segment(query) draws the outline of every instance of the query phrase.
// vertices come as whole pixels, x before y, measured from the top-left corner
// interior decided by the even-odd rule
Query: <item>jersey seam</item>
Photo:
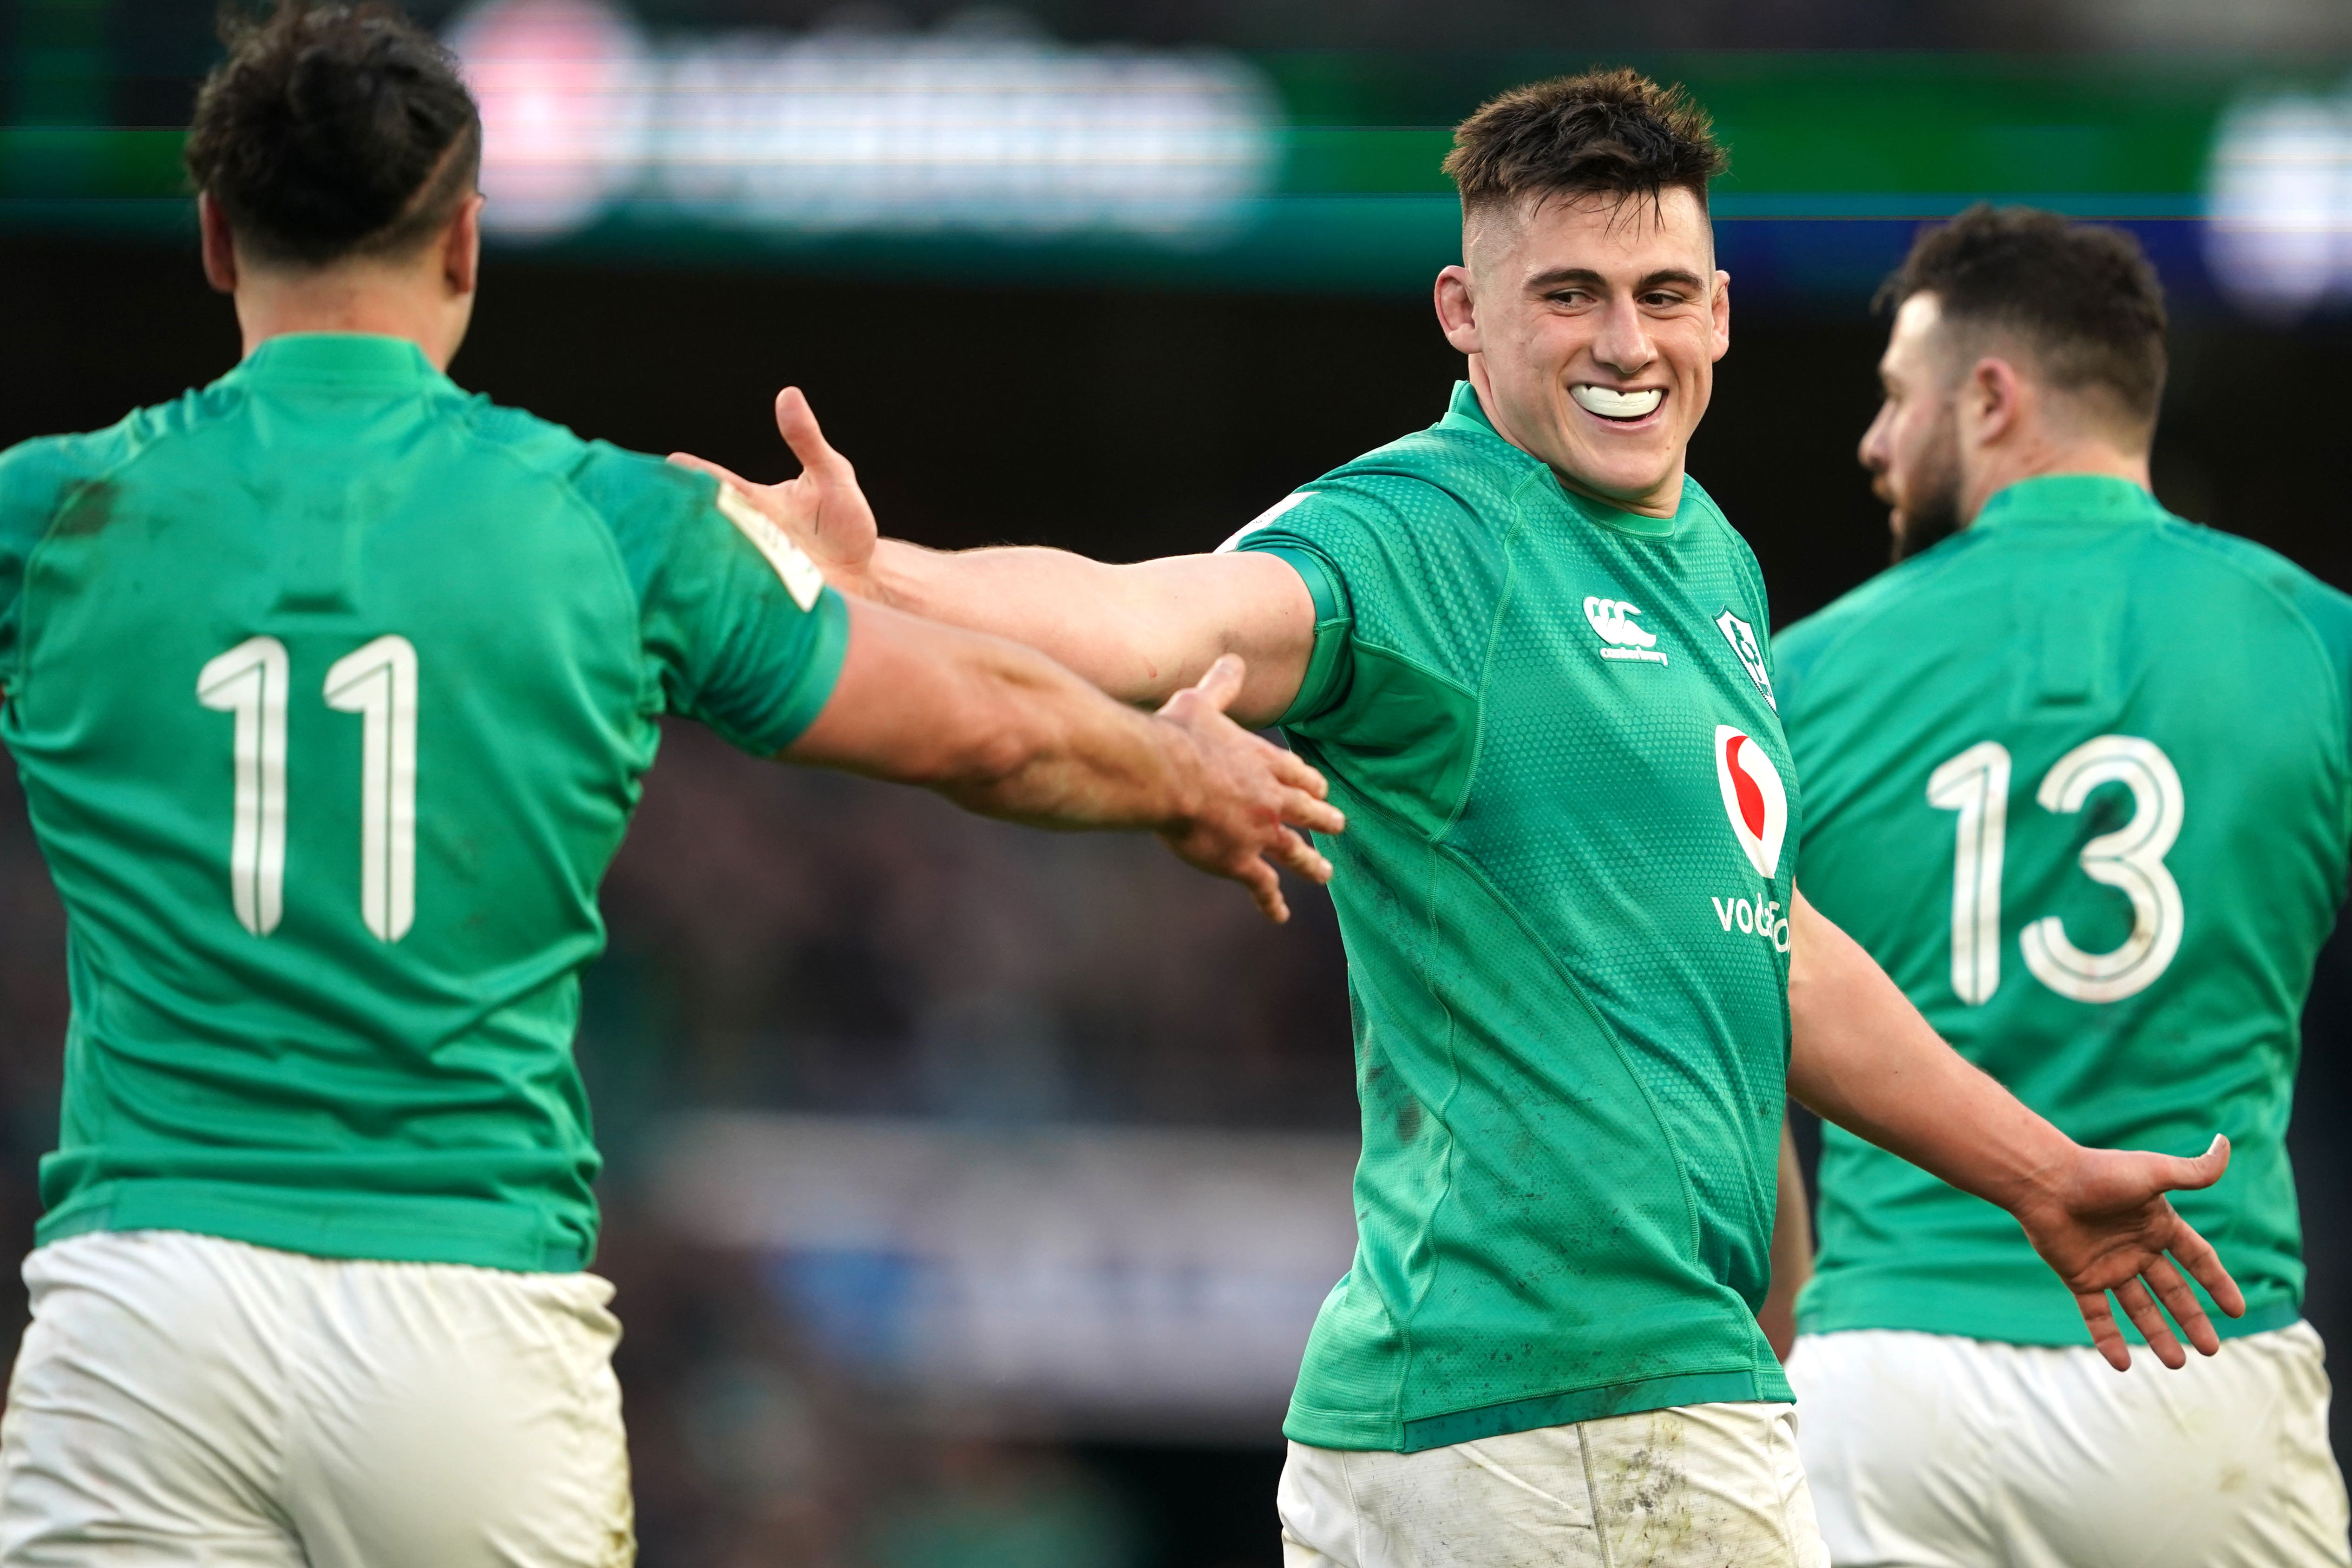
[[[2158,522],[2158,536],[2170,538],[2192,549],[2273,600],[2301,631],[2307,644],[2317,656],[2342,742],[2330,750],[2330,764],[2337,780],[2339,826],[2352,834],[2352,710],[2347,710],[2352,700],[2328,655],[2326,642],[2295,601],[2268,579],[2235,560],[2227,548],[2215,544],[2210,532],[2200,533],[2196,526],[2173,520],[2168,514]]]
[[[1478,719],[1472,739],[1472,754],[1458,797],[1432,843],[1443,842],[1454,829],[1475,789],[1484,761],[1485,707],[1501,628],[1514,593],[1517,563],[1514,548],[1525,531],[1526,518],[1519,493],[1538,476],[1530,473],[1508,492],[1507,500],[1513,509],[1512,521],[1500,542],[1506,569],[1480,656],[1476,689],[1463,689],[1472,700]]]
[[[1866,627],[1897,610],[1907,598],[1947,572],[1969,552],[1965,547],[1951,549],[1944,561],[1935,562],[1927,555],[1916,556],[1890,570],[1911,568],[1908,582],[1885,585],[1882,603],[1847,609],[1852,623],[1834,632],[1819,652],[1803,663],[1804,674],[1799,684],[1808,682],[1813,674],[1841,654],[1844,647]],[[1973,544],[1978,537],[1964,532],[1945,542],[1955,544]],[[1857,595],[1885,580],[1881,576],[1853,591]],[[1820,613],[1821,618],[1839,614],[1835,603]]]
[[[1458,1022],[1454,1009],[1435,984],[1430,972],[1431,952],[1434,943],[1440,868],[1439,846],[1433,838],[1423,844],[1426,859],[1422,900],[1422,940],[1414,974],[1445,1020],[1444,1058],[1450,1079],[1436,1112],[1440,1124],[1448,1130],[1443,1187],[1431,1206],[1428,1231],[1433,1256],[1443,1256],[1436,1244],[1443,1216],[1454,1206],[1460,1145],[1454,1134],[1450,1112],[1462,1085]],[[1397,1326],[1402,1352],[1391,1397],[1391,1418],[1402,1441],[1405,1403],[1418,1353],[1416,1329],[1419,1316],[1435,1282],[1433,1266],[1420,1284]]]
[[[667,695],[663,692],[656,664],[646,651],[644,605],[637,585],[632,581],[611,520],[577,488],[569,471],[547,471],[531,465],[480,428],[480,411],[493,405],[480,399],[467,399],[462,406],[463,426],[468,440],[534,479],[550,481],[591,518],[609,569],[616,574],[630,610],[633,648],[636,664],[639,717],[650,722],[667,709]],[[592,445],[582,442],[583,452],[593,454]]]
[[[34,619],[36,566],[57,537],[57,527],[70,508],[71,501],[94,486],[117,480],[160,446],[161,437],[132,436],[132,448],[114,461],[71,480],[60,489],[37,542],[26,552],[23,581],[17,592],[18,633],[13,680],[7,689],[11,700],[21,697],[30,671],[30,638],[27,634]],[[163,434],[189,434],[199,423],[209,425],[226,417],[226,410],[215,410],[179,430]],[[236,395],[241,402],[251,395],[239,387]]]

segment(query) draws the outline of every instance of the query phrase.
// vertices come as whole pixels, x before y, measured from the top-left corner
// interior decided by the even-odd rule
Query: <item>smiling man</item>
[[[1360,1250],[1318,1318],[1291,1408],[1280,1510],[1291,1568],[1518,1563],[1810,1565],[1823,1560],[1796,1451],[1789,1389],[1754,1315],[1765,1291],[1783,1086],[1826,1116],[2014,1213],[2111,1342],[2110,1288],[2173,1362],[2183,1357],[2147,1294],[2163,1294],[2201,1350],[2218,1342],[2165,1254],[2168,1247],[2235,1310],[2229,1279],[2161,1194],[2218,1178],[2227,1152],[2189,1160],[2083,1150],[1946,1047],[1877,968],[1795,890],[1798,794],[1774,705],[1764,587],[1752,555],[1684,467],[1728,337],[1728,279],[1715,267],[1705,191],[1724,163],[1703,115],[1678,92],[1622,70],[1542,83],[1499,97],[1461,126],[1448,168],[1463,193],[1465,261],[1437,279],[1437,315],[1469,371],[1438,423],[1342,467],[1286,499],[1213,553],[1116,567],[1034,548],[943,554],[876,538],[872,516],[794,391],[778,415],[820,498],[813,512],[767,501],[845,590],[1044,647],[1127,701],[1150,701],[1234,651],[1250,670],[1235,713],[1278,725],[1327,775],[1350,830],[1328,847],[1350,975],[1364,1145],[1355,1187]]]

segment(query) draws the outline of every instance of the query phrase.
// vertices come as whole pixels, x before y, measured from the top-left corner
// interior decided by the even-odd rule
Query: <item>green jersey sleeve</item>
[[[847,646],[847,608],[803,554],[739,497],[722,492],[714,479],[649,458],[594,442],[572,481],[608,524],[639,601],[643,646],[658,674],[662,709],[698,720],[745,751],[772,756],[794,740],[821,712],[837,679]]]
[[[1311,724],[1388,687],[1387,666],[1402,658],[1442,685],[1471,686],[1482,650],[1477,635],[1450,611],[1470,593],[1460,552],[1445,547],[1454,530],[1482,527],[1461,500],[1417,477],[1375,472],[1327,479],[1280,502],[1229,541],[1225,548],[1276,553],[1297,570],[1315,600],[1317,621],[1314,651],[1298,695],[1278,722],[1286,729]],[[1370,684],[1360,667],[1368,655],[1381,666]]]
[[[29,560],[71,494],[102,465],[113,431],[89,436],[46,437],[24,442],[0,454],[0,691],[14,686],[17,669],[22,593]]]

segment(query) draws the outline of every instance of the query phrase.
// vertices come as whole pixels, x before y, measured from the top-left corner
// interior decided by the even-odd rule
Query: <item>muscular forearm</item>
[[[793,760],[824,763],[932,789],[977,813],[1033,825],[1071,827],[1164,827],[1195,810],[1201,781],[1192,745],[1179,728],[1112,701],[1045,656],[1009,641],[971,634],[885,610],[862,607],[836,698],[793,750]]]
[[[1045,547],[1006,547],[949,552],[884,539],[877,543],[866,577],[874,597],[897,608],[1034,647],[1124,702],[1157,702],[1196,679],[1224,647],[1156,647],[1162,608],[1137,580],[1138,572]]]
[[[1793,1039],[1790,1078],[1791,1094],[1812,1110],[1960,1188],[2014,1211],[2063,1180],[2079,1151],[2071,1139],[1948,1047],[1864,951],[1799,895],[1793,913],[1790,995]]]
[[[1246,724],[1268,724],[1288,706],[1305,675],[1314,639],[1315,604],[1295,570],[1274,557],[1244,553],[1170,557],[1130,564],[1108,564],[1058,550],[1013,546],[948,553],[883,539],[863,569],[842,582],[845,588],[927,618],[1006,638],[1039,650],[1121,701],[1153,705],[1197,681],[1220,656],[1239,655],[1247,672],[1233,714]]]
[[[971,731],[946,742],[931,786],[970,811],[1037,826],[1166,828],[1197,811],[1202,786],[1197,759],[1181,731],[1141,712],[1102,700],[1099,694],[1046,657],[1001,642],[987,662],[966,671]]]

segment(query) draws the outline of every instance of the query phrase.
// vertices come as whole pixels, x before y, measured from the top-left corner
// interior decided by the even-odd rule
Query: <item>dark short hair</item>
[[[426,241],[471,192],[479,167],[480,125],[478,109],[449,51],[389,5],[282,0],[266,18],[225,21],[228,56],[203,82],[184,156],[192,179],[218,205],[239,240],[264,260],[317,266],[353,256],[399,254]]]
[[[2135,421],[2154,423],[2167,374],[2167,317],[2161,284],[2137,238],[2121,228],[2071,221],[2056,214],[2027,207],[1997,208],[1979,203],[1949,222],[1921,233],[1903,266],[1879,291],[1879,308],[1889,310],[1916,294],[1933,294],[1945,321],[1961,328],[1986,327],[2012,331],[2029,346],[2042,374],[2064,390],[2105,392]]]
[[[1444,170],[1457,184],[1465,215],[1533,196],[1591,194],[1655,201],[1666,188],[1688,189],[1705,206],[1708,182],[1727,170],[1727,155],[1714,137],[1709,118],[1681,86],[1664,87],[1632,69],[1621,68],[1553,79],[1514,89],[1487,101],[1458,126]]]

